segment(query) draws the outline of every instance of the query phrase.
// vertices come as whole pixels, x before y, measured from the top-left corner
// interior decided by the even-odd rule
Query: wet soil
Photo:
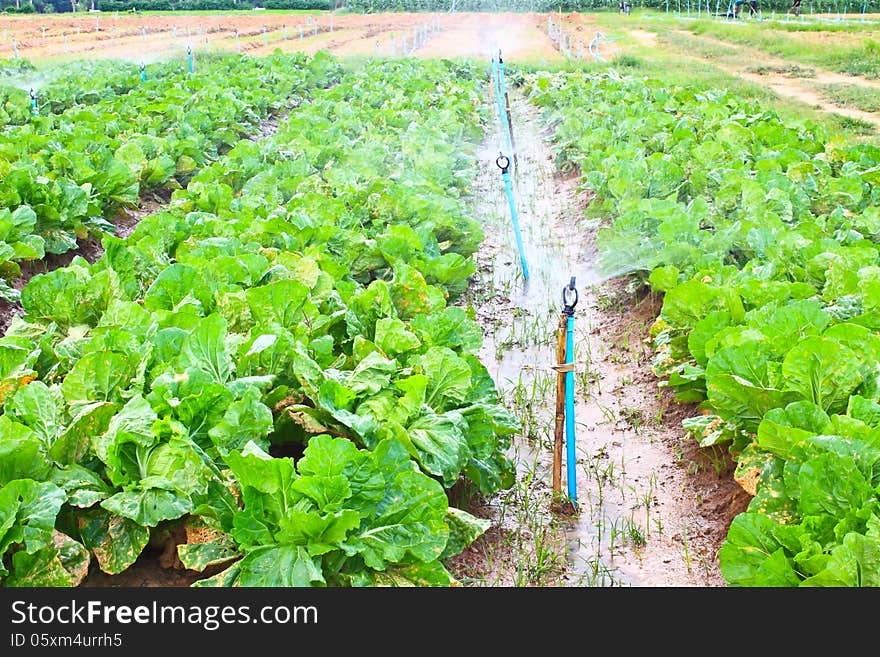
[[[516,487],[490,499],[473,497],[468,510],[493,521],[492,529],[449,564],[456,576],[473,585],[583,586],[726,586],[717,566],[717,554],[733,517],[745,509],[750,497],[732,478],[732,466],[721,454],[702,449],[681,427],[681,420],[698,411],[665,396],[650,368],[649,328],[659,309],[660,300],[630,279],[603,280],[598,270],[597,225],[584,222],[583,209],[592,197],[575,176],[563,176],[554,169],[548,138],[534,109],[518,96],[513,103],[518,168],[512,185],[530,278],[524,281],[505,190],[494,160],[507,141],[496,133],[486,140],[480,154],[480,173],[474,185],[475,210],[488,234],[476,258],[478,270],[468,296],[487,335],[480,356],[510,407],[524,426],[509,452],[519,472]],[[574,275],[580,296],[575,315],[575,413],[576,457],[572,463],[577,510],[572,510],[567,488],[568,460],[562,455],[560,493],[553,493],[553,450],[556,421],[556,341],[562,307],[561,291]]]

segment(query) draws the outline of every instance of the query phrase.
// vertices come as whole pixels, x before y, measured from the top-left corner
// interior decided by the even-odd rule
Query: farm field
[[[762,16],[762,20],[637,10],[618,13],[416,13],[276,12],[0,15],[0,583],[8,587],[223,586],[718,587],[877,586],[880,580],[880,417],[880,60],[876,17]],[[569,321],[563,307],[570,282],[579,293]]]

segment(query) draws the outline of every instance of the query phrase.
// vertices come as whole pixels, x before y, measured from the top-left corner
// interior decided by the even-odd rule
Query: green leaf
[[[450,348],[433,347],[413,361],[416,371],[428,377],[429,382],[426,394],[425,403],[432,408],[440,411],[454,408],[466,399],[470,390],[471,382],[471,371],[466,361],[458,356]]]
[[[20,544],[26,552],[33,552],[51,542],[52,534],[57,516],[66,498],[64,491],[52,483],[35,481],[28,479],[19,479],[6,484],[0,490],[0,558],[12,544]]]
[[[177,547],[178,556],[187,569],[203,572],[208,567],[224,563],[241,556],[230,535],[222,534],[209,542],[180,544]]]
[[[709,361],[706,370],[707,390],[709,401],[723,419],[741,421],[745,429],[754,430],[767,411],[797,400],[794,393],[777,389],[772,371],[773,365],[767,349],[760,343],[747,343],[739,346],[727,347],[716,352]]]
[[[447,347],[453,349],[460,349],[464,352],[476,353],[480,348],[483,341],[483,331],[479,324],[470,317],[465,309],[457,306],[448,306],[441,311],[426,315],[417,315],[411,319],[410,328],[425,343],[439,347]]]
[[[102,508],[96,508],[85,513],[78,518],[78,526],[84,545],[94,554],[102,571],[111,575],[121,573],[137,560],[149,540],[150,530],[127,518],[113,514]]]
[[[786,389],[797,392],[805,399],[814,403],[829,413],[843,411],[846,407],[849,396],[862,381],[862,374],[859,360],[852,351],[834,339],[815,336],[804,339],[787,352],[782,364],[782,373],[786,381]]]
[[[360,494],[371,494],[374,501],[380,499],[384,484],[384,479],[370,472],[364,470],[364,464],[370,461],[368,453],[358,450],[352,442],[344,439],[335,439],[327,435],[319,435],[310,439],[303,456],[297,464],[300,477],[292,483],[292,489],[309,498],[319,510],[325,513],[338,512],[346,501],[354,494],[352,484],[358,485]],[[366,474],[365,478],[358,477],[354,482],[350,480],[362,471]]]
[[[386,354],[393,357],[419,347],[422,343],[415,334],[407,330],[404,322],[396,318],[380,318],[376,323],[374,343]]]
[[[201,320],[198,325],[187,337],[183,342],[181,354],[177,362],[181,369],[193,368],[208,373],[216,383],[224,384],[232,378],[233,368],[231,356],[227,353],[225,341],[227,333],[226,322],[221,316],[215,314]]]
[[[779,408],[768,411],[759,425],[757,433],[757,443],[762,449],[770,452],[782,458],[793,459],[795,446],[811,436],[823,433],[828,425],[830,420],[828,416],[819,406],[807,401],[789,403],[784,409]]]
[[[136,374],[136,363],[122,354],[112,351],[99,351],[85,354],[75,365],[65,378],[61,385],[61,390],[70,408],[71,414],[76,415],[85,407],[96,402],[122,402],[121,392],[129,387]]]
[[[13,421],[7,415],[1,415],[0,420],[0,487],[18,479],[29,479],[40,481],[46,479],[50,472],[51,466],[47,459],[43,443],[28,427]]]
[[[441,559],[445,559],[451,556],[459,554],[487,531],[491,525],[491,520],[478,518],[460,509],[453,507],[448,507],[446,520],[449,528],[449,537]]]
[[[773,535],[776,526],[775,522],[759,514],[747,512],[735,517],[728,532],[727,538],[719,551],[719,563],[722,574],[729,586],[765,586],[786,587],[797,586],[801,581],[783,547]]]
[[[661,316],[673,326],[680,327],[694,327],[697,322],[705,317],[713,310],[723,310],[719,305],[720,292],[699,281],[690,280],[683,283],[669,290],[665,294],[661,311]]]
[[[867,535],[852,532],[845,535],[840,543],[834,546],[823,570],[803,581],[802,586],[812,586],[875,587],[880,586],[880,528],[880,521],[876,515],[868,522],[869,528]]]
[[[297,281],[290,279],[285,279],[257,287],[250,288],[246,292],[247,301],[254,319],[257,323],[262,324],[276,323],[287,329],[292,329],[304,318],[303,307],[309,296],[309,288]]]
[[[144,527],[156,527],[161,521],[176,519],[190,512],[192,508],[192,504],[190,500],[179,493],[172,491],[154,488],[145,490],[122,492],[116,494],[102,502],[100,506],[114,514],[127,518]]]
[[[324,515],[314,511],[290,511],[279,520],[279,530],[276,534],[275,538],[279,543],[303,546],[311,556],[319,556],[332,551],[345,542],[349,534],[361,524],[361,514],[349,508]]]
[[[464,433],[466,425],[461,415],[455,411],[442,414],[426,414],[413,421],[406,429],[408,439],[418,454],[420,464],[426,472],[441,477],[447,486],[451,486],[455,481],[469,460],[470,452]]]
[[[388,564],[404,561],[409,555],[426,562],[438,560],[444,552],[449,533],[445,520],[448,504],[442,487],[436,482],[413,470],[402,470],[387,479],[388,487],[378,516],[370,521],[362,530],[354,535],[346,547],[347,551],[357,551],[369,567],[382,571]]]
[[[53,469],[51,481],[66,491],[67,495],[67,503],[75,507],[89,507],[113,494],[114,490],[96,473],[76,463]]]
[[[174,263],[163,269],[146,291],[143,302],[144,308],[151,311],[164,310],[175,312],[182,312],[187,311],[192,314],[204,316],[213,311],[214,301],[211,289],[195,269],[187,265],[179,263]]]
[[[73,464],[82,460],[89,450],[90,444],[106,431],[118,407],[115,403],[101,401],[82,406],[77,414],[60,435],[52,444],[49,450],[49,456],[59,464]]]
[[[131,478],[130,469],[123,461],[123,450],[125,445],[131,443],[144,448],[152,446],[159,440],[152,429],[157,417],[149,402],[138,394],[131,398],[119,412],[111,418],[106,432],[93,438],[91,447],[95,454],[107,467],[106,475],[114,484],[121,485],[128,482]]]
[[[258,548],[250,552],[236,565],[238,569],[236,585],[248,587],[309,587],[322,584],[325,582],[319,558],[311,557],[305,547],[285,544]]]
[[[250,440],[265,449],[269,447],[267,435],[273,430],[273,418],[271,410],[261,401],[262,396],[259,390],[250,386],[241,400],[232,403],[227,409],[222,421],[207,431],[209,435],[222,456],[233,450],[241,450]]]
[[[47,447],[52,444],[60,432],[63,422],[63,398],[56,386],[51,388],[41,381],[37,380],[19,389],[6,406],[6,412],[34,430]]]
[[[674,266],[661,266],[653,270],[650,275],[648,281],[655,290],[663,292],[670,290],[679,284],[679,278],[680,272],[678,268]]]
[[[829,453],[825,453],[811,458],[802,464],[798,473],[798,480],[800,492],[799,510],[803,516],[828,514],[836,518],[844,517],[850,510],[862,508],[869,499],[874,499],[875,495],[872,487],[860,470],[856,467],[852,457]]]

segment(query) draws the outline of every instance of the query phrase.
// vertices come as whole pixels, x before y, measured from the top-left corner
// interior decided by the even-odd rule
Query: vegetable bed
[[[482,341],[481,328],[455,300],[465,289],[483,233],[463,204],[486,117],[482,68],[444,61],[371,63],[342,75],[334,87],[312,91],[309,101],[292,112],[275,135],[259,142],[242,140],[173,194],[169,207],[144,219],[127,239],[105,235],[103,257],[92,265],[78,257],[69,266],[32,278],[21,294],[25,315],[15,319],[0,342],[0,552],[6,586],[76,586],[92,567],[113,575],[131,566],[154,535],[184,524],[191,540],[177,548],[188,569],[220,571],[196,585],[298,585],[455,584],[442,562],[481,535],[489,524],[449,505],[447,491],[459,483],[489,494],[513,484],[513,467],[504,453],[518,423],[499,401],[493,381],[475,355]],[[305,70],[331,70],[333,61],[324,53],[301,63]]]
[[[880,191],[880,148],[844,143],[809,121],[785,122],[775,113],[724,91],[667,86],[656,80],[572,73],[526,75],[521,83],[555,130],[557,164],[562,168],[579,168],[583,184],[598,194],[588,210],[590,217],[614,217],[598,230],[602,265],[607,275],[632,274],[663,295],[662,309],[652,328],[655,373],[680,401],[694,404],[694,415],[683,424],[702,445],[726,447],[737,461],[736,479],[754,496],[747,511],[734,519],[719,555],[722,574],[732,586],[877,586],[880,578],[880,390]]]

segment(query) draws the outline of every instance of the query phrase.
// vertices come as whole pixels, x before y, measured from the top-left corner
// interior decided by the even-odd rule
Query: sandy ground
[[[182,55],[188,46],[196,53],[219,50],[264,54],[278,48],[286,52],[300,51],[312,53],[322,48],[339,55],[399,55],[404,52],[422,57],[488,56],[503,45],[505,57],[511,61],[552,62],[564,59],[546,33],[546,15],[526,13],[491,13],[404,13],[356,15],[275,15],[271,14],[203,16],[196,15],[168,16],[105,15],[76,17],[52,16],[0,16],[0,57],[21,57],[37,62],[60,61],[84,56],[149,61]],[[420,40],[422,45],[413,52],[414,37],[419,29],[426,29],[429,38]]]

